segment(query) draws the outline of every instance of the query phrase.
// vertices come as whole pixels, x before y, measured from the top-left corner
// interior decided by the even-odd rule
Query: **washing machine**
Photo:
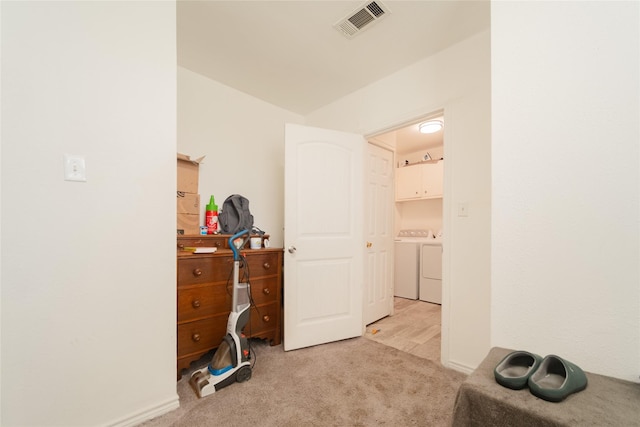
[[[423,301],[439,304],[442,304],[442,242],[440,237],[420,244],[420,266],[419,289],[419,299]]]
[[[421,271],[421,247],[423,243],[434,239],[433,234],[430,230],[401,230],[395,240],[394,257],[394,296],[415,300],[419,299],[419,295]]]

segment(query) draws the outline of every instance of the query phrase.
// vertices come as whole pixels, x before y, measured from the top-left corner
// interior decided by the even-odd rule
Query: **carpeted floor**
[[[456,392],[466,375],[447,369],[436,363],[361,337],[284,353],[282,346],[271,347],[260,341],[254,342],[256,359],[252,378],[247,382],[233,384],[210,396],[198,399],[188,383],[188,373],[176,384],[180,398],[180,408],[141,425],[145,427],[230,425],[235,426],[400,426],[450,426]]]

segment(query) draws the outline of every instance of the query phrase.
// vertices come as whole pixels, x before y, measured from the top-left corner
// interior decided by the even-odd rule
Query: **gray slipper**
[[[494,369],[494,375],[497,382],[502,386],[516,390],[524,388],[527,384],[529,377],[538,367],[542,361],[542,357],[536,354],[525,351],[514,351],[506,356]]]
[[[531,393],[540,398],[548,401],[559,402],[565,399],[569,395],[584,390],[587,386],[587,377],[580,367],[555,355],[549,355],[544,358],[536,372],[529,377],[528,383]]]

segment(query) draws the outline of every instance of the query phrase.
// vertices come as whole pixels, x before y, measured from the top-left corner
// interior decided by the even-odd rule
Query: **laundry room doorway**
[[[436,261],[441,268],[444,249],[442,242],[445,237],[444,210],[445,128],[444,110],[439,110],[397,125],[367,138],[368,142],[391,148],[394,153],[393,173],[394,177],[393,197],[391,203],[394,214],[391,219],[394,241],[393,273],[394,293],[392,315],[368,325],[365,336],[371,339],[407,352],[439,362],[443,359],[442,317],[447,308],[442,305],[442,272],[436,277],[429,273],[425,276],[422,270],[423,258],[427,256],[425,266],[433,266]],[[428,133],[421,133],[419,128],[433,125],[439,125]],[[398,255],[410,253],[412,260],[404,259],[398,264]],[[403,249],[410,245],[414,250],[397,253],[400,243]],[[435,261],[428,257],[437,252],[439,256]],[[422,251],[425,246],[428,250],[423,256]]]

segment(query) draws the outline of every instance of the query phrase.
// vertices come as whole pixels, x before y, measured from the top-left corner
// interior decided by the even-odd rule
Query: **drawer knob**
[[[266,262],[263,264],[263,268],[266,270],[270,269],[271,265],[270,267],[270,263]]]
[[[199,334],[197,333],[196,333],[192,335],[192,340],[195,342],[199,342],[201,338]]]
[[[202,270],[198,268],[197,268],[193,270],[193,275],[196,277],[198,277],[202,275]]]
[[[263,321],[266,323],[270,321],[270,317],[268,315],[264,315],[263,317]]]
[[[270,290],[269,288],[265,288],[264,287],[263,292],[265,295],[269,295],[270,294]]]
[[[201,305],[200,301],[198,300],[194,300],[192,303],[193,308],[199,308]]]

